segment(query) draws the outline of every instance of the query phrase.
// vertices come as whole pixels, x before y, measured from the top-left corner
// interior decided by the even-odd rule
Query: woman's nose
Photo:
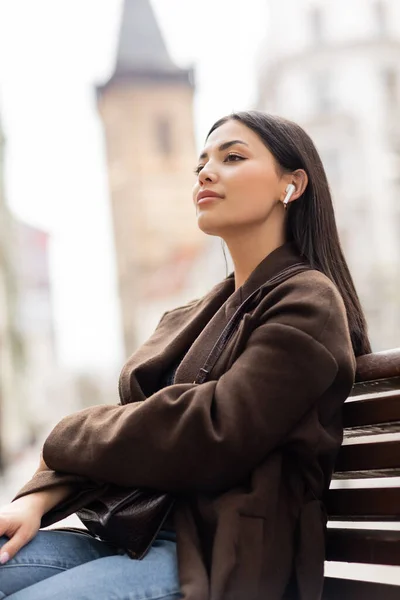
[[[211,169],[207,166],[204,166],[200,172],[199,175],[199,182],[202,184],[209,182],[215,183],[217,181],[218,177],[216,173]]]

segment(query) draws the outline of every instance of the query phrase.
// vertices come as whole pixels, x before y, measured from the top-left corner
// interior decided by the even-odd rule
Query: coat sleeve
[[[46,527],[67,517],[100,496],[107,489],[108,485],[100,482],[91,481],[86,477],[80,475],[56,472],[50,469],[36,472],[33,476],[19,491],[13,499],[14,500],[32,493],[50,490],[60,486],[70,486],[71,490],[71,494],[50,511],[45,514],[42,518],[41,527]]]
[[[218,379],[199,384],[175,384],[162,389],[142,402],[120,406],[94,406],[64,418],[52,431],[44,444],[43,457],[48,466],[57,471],[74,473],[94,479],[126,486],[148,487],[172,492],[221,491],[240,483],[272,451],[281,444],[291,430],[332,384],[338,372],[338,365],[332,353],[320,339],[333,311],[343,312],[328,298],[320,310],[314,306],[287,302],[252,333],[243,352],[228,371]],[[338,344],[347,342],[339,334]]]

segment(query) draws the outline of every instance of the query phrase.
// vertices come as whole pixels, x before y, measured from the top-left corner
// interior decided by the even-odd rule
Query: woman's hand
[[[8,542],[0,549],[0,563],[3,564],[11,558],[36,535],[40,528],[42,516],[56,505],[67,497],[71,492],[70,486],[59,486],[52,489],[29,494],[15,500],[11,503],[0,508],[0,536],[4,535],[10,538]]]
[[[11,503],[0,508],[0,535],[5,535],[11,539],[0,549],[0,563],[3,564],[11,558],[36,535],[40,527],[42,514],[42,509],[43,503],[41,498],[36,497],[36,494],[31,494],[18,499]]]

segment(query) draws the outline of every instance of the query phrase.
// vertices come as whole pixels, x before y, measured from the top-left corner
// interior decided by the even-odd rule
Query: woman
[[[339,241],[328,184],[318,153],[308,135],[295,123],[256,111],[233,114],[218,121],[211,129],[199,161],[193,195],[199,228],[206,234],[220,236],[226,242],[234,262],[234,273],[215,286],[205,297],[164,314],[154,334],[126,363],[120,377],[121,406],[94,406],[62,419],[46,440],[40,468],[14,501],[0,512],[1,557],[5,564],[0,569],[0,593],[11,600],[105,598],[184,598],[188,600],[277,600],[283,598],[320,599],[323,580],[325,514],[321,498],[329,486],[335,457],[342,441],[341,408],[354,382],[355,356],[371,352],[364,317]],[[161,532],[143,561],[132,560],[107,543],[86,535],[37,529],[76,511],[97,495],[103,483],[168,491],[176,496],[172,528]],[[204,382],[196,377],[225,326],[240,305],[251,297],[256,297],[224,346],[221,355]]]

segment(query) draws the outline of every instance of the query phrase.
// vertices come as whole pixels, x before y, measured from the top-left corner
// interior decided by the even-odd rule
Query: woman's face
[[[221,236],[225,233],[233,233],[233,229],[248,229],[264,224],[274,209],[284,211],[282,204],[278,205],[287,184],[280,174],[273,156],[260,139],[257,134],[237,120],[230,120],[211,133],[201,154],[198,163],[198,177],[193,189],[193,199],[197,212],[198,224],[201,230],[208,234]],[[218,197],[207,197],[207,191],[218,195]],[[205,193],[205,199],[201,198]]]

